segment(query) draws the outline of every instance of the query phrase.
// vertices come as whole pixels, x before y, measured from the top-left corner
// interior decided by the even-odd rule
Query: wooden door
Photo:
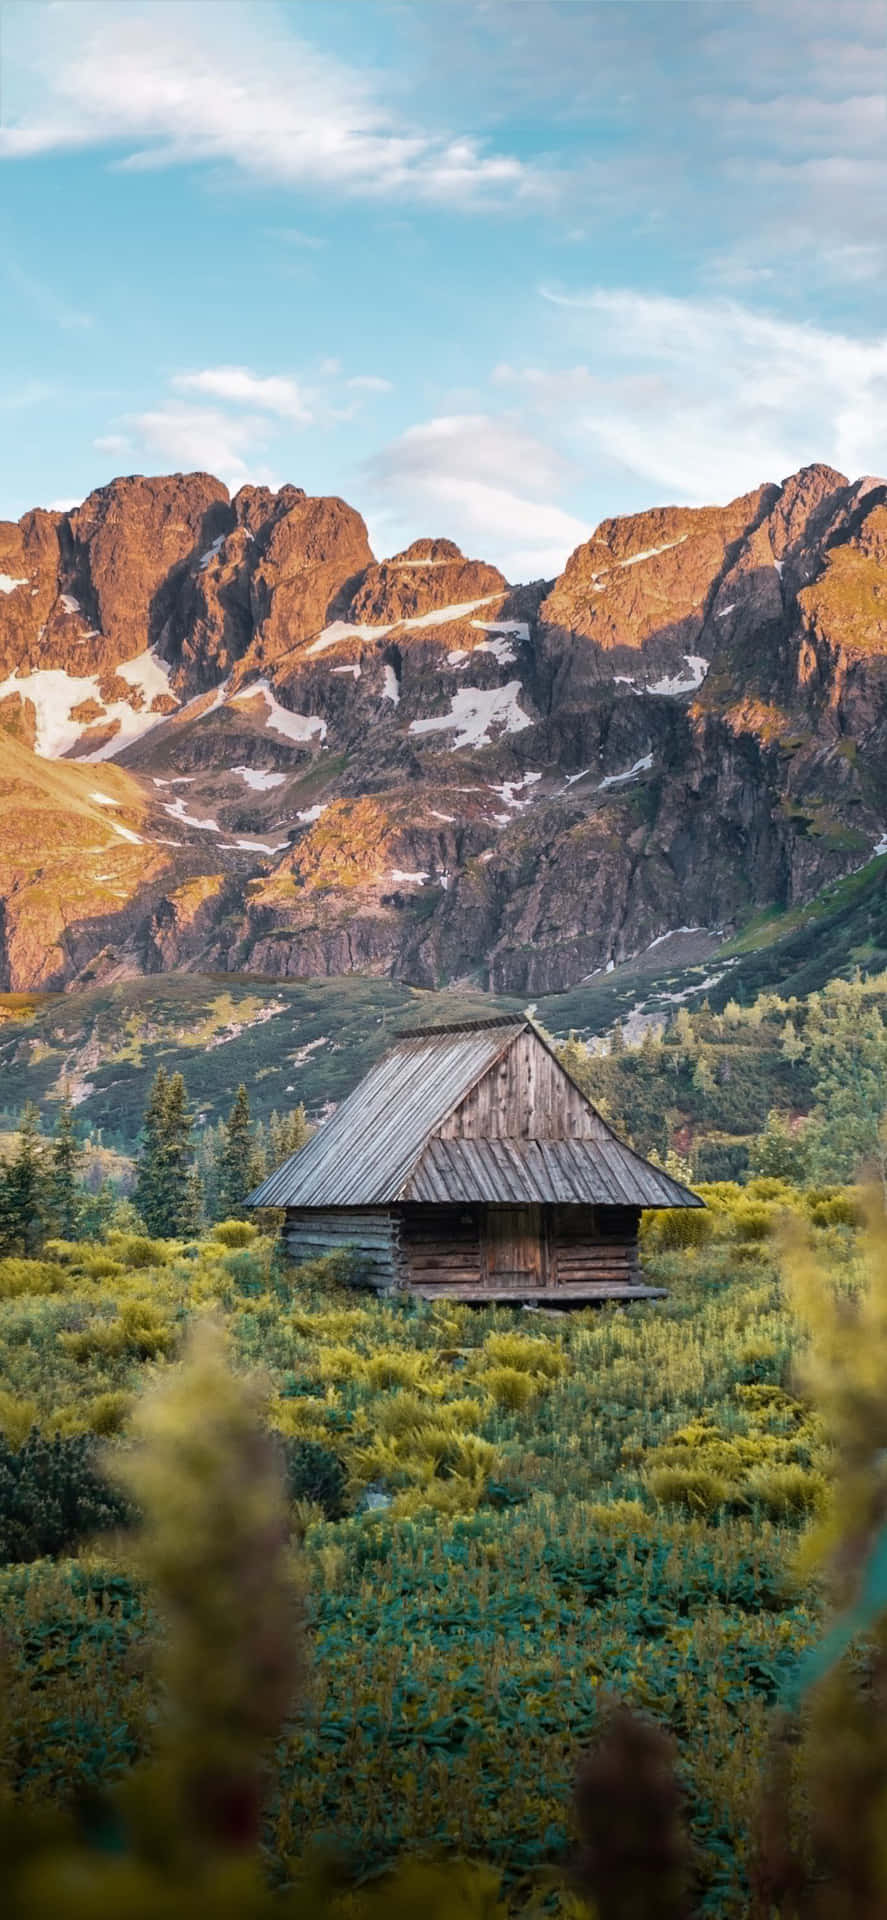
[[[543,1269],[541,1234],[541,1209],[537,1204],[511,1208],[490,1206],[487,1215],[487,1279],[492,1290],[508,1286],[532,1288],[546,1284]]]

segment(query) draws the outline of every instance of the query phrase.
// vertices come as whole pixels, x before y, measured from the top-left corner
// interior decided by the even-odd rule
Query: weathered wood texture
[[[583,1282],[604,1282],[627,1285],[639,1284],[640,1276],[637,1237],[640,1211],[629,1208],[596,1208],[580,1206],[562,1206],[553,1208],[552,1239],[552,1282],[556,1287]]]
[[[391,1290],[405,1278],[400,1249],[400,1221],[392,1209],[287,1209],[283,1232],[283,1241],[288,1258],[298,1264],[350,1248],[356,1253],[358,1279],[380,1290]]]
[[[440,1139],[476,1139],[514,1138],[548,1140],[608,1138],[606,1127],[530,1029],[518,1036],[504,1055],[481,1078],[438,1129]]]
[[[406,1204],[401,1207],[400,1247],[406,1285],[412,1290],[451,1292],[456,1287],[479,1289],[490,1297],[521,1296],[576,1287],[633,1289],[641,1283],[637,1245],[638,1209],[627,1208],[597,1209],[585,1206],[469,1207]]]
[[[400,1241],[407,1285],[411,1288],[426,1284],[442,1290],[455,1283],[479,1284],[484,1277],[483,1218],[485,1210],[480,1207],[437,1206],[405,1204],[400,1210]]]

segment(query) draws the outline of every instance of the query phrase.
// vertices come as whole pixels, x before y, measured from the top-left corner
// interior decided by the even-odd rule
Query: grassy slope
[[[257,1117],[302,1102],[314,1114],[343,1097],[384,1049],[398,1025],[523,1010],[523,1000],[466,991],[425,992],[387,980],[352,977],[304,982],[274,982],[255,976],[197,976],[172,974],[53,996],[0,995],[0,1080],[3,1113],[12,1118],[28,1096],[49,1107],[70,1078],[85,1122],[125,1149],[134,1143],[151,1077],[159,1064],[183,1071],[194,1103],[210,1121],[227,1111],[237,1083],[246,1082]],[[732,997],[747,1005],[765,989],[803,996],[839,973],[887,967],[887,859],[881,857],[804,908],[757,918],[717,953],[695,965],[652,971],[649,957],[537,1003],[537,1016],[557,1036],[600,1034],[639,1007],[667,1022],[680,1000],[692,1008],[706,995],[715,1009]],[[777,1054],[781,1023],[763,1027],[752,1049],[744,1034],[741,1083],[728,1081],[709,1102],[673,1078],[617,1104],[617,1119],[626,1123],[642,1147],[661,1146],[666,1112],[677,1107],[706,1131],[752,1132],[762,1125],[769,1105],[804,1106],[805,1088]],[[729,1037],[710,1054],[713,1067],[735,1043]]]
[[[70,1431],[138,1387],[146,1369],[131,1346],[98,1343],[111,1318],[141,1299],[175,1342],[191,1305],[218,1296],[243,1361],[270,1369],[276,1424],[339,1450],[352,1479],[352,1500],[381,1479],[396,1498],[395,1511],[313,1526],[307,1544],[317,1705],[304,1729],[296,1720],[275,1750],[280,1785],[267,1831],[271,1858],[300,1848],[309,1830],[333,1830],[367,1868],[430,1838],[517,1870],[555,1859],[564,1843],[573,1765],[593,1733],[600,1692],[613,1688],[675,1731],[687,1782],[706,1914],[736,1920],[748,1910],[742,1872],[752,1793],[765,1748],[767,1710],[816,1624],[810,1597],[787,1583],[797,1530],[750,1477],[794,1458],[800,1436],[790,1406],[782,1423],[750,1405],[747,1383],[779,1386],[794,1338],[766,1245],[748,1244],[741,1198],[712,1217],[715,1245],[649,1257],[671,1296],[659,1307],[583,1312],[557,1320],[447,1306],[395,1309],[299,1283],[269,1284],[265,1262],[204,1244],[196,1264],[168,1246],[157,1269],[126,1271],[123,1241],[116,1275],[64,1278],[59,1292],[0,1300],[0,1354],[9,1391],[4,1416]],[[153,1695],[132,1652],[144,1623],[140,1594],[127,1586],[122,1614],[110,1628],[101,1614],[102,1559],[94,1553],[80,1568],[44,1562],[0,1575],[11,1663],[10,1717],[27,1719],[29,1781],[56,1792],[73,1777],[104,1780],[141,1751]],[[655,1470],[671,1463],[680,1428],[679,1461],[698,1477],[700,1513],[692,1519],[660,1489]],[[457,1465],[432,1473],[421,1435],[427,1418],[447,1431]],[[847,1228],[821,1230],[831,1261],[852,1272],[855,1236]],[[491,1485],[476,1506],[465,1479],[477,1433]],[[58,1335],[71,1326],[97,1335],[87,1366]],[[51,1644],[53,1665],[35,1694],[34,1664]],[[708,1462],[713,1448],[732,1485],[719,1491]],[[526,1404],[515,1404],[513,1366],[525,1377]],[[503,1334],[512,1372],[502,1378]],[[718,1509],[707,1518],[706,1486]]]

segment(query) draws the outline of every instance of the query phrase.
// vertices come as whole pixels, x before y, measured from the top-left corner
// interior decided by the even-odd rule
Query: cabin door
[[[510,1286],[529,1289],[544,1285],[541,1232],[541,1209],[537,1204],[512,1208],[490,1207],[487,1213],[487,1275],[490,1288]]]

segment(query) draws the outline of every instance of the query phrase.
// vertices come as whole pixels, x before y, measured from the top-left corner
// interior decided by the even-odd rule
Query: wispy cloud
[[[576,544],[587,535],[588,527],[556,502],[569,480],[571,462],[512,418],[485,414],[442,416],[412,427],[364,465],[369,492],[382,531],[408,530],[410,539],[421,532],[417,516],[427,513],[428,531],[452,536],[467,551],[495,561],[511,580],[548,576],[557,571]]]
[[[130,425],[145,451],[159,462],[161,470],[206,471],[220,478],[233,490],[248,480],[271,485],[270,471],[261,459],[266,445],[264,421],[251,415],[234,416],[216,409],[170,404],[131,416]]]
[[[387,393],[393,391],[393,383],[387,379],[379,376],[366,375],[362,376],[352,376],[345,382],[349,388],[374,393]]]
[[[201,394],[239,405],[249,405],[292,422],[307,424],[314,418],[313,409],[304,390],[296,380],[287,376],[260,376],[245,367],[221,366],[175,376],[172,384],[179,390]]]
[[[384,100],[381,80],[319,50],[293,34],[284,9],[256,0],[211,9],[189,0],[138,9],[103,0],[55,0],[50,31],[44,8],[32,8],[41,44],[36,66],[43,82],[38,100],[17,112],[13,100],[0,133],[0,156],[25,157],[56,150],[105,144],[121,147],[126,169],[150,169],[178,163],[228,165],[262,180],[383,200],[406,197],[461,209],[537,197],[545,185],[541,169],[490,148],[477,136],[412,122]]]
[[[686,300],[599,289],[576,295],[549,289],[543,295],[562,315],[565,340],[581,345],[596,374],[583,365],[551,374],[540,368],[498,369],[498,378],[551,425],[557,421],[574,452],[608,460],[649,482],[655,494],[669,493],[687,501],[722,500],[765,479],[778,479],[807,460],[827,460],[851,475],[879,469],[887,440],[887,334],[866,340],[757,312],[735,301]]]

